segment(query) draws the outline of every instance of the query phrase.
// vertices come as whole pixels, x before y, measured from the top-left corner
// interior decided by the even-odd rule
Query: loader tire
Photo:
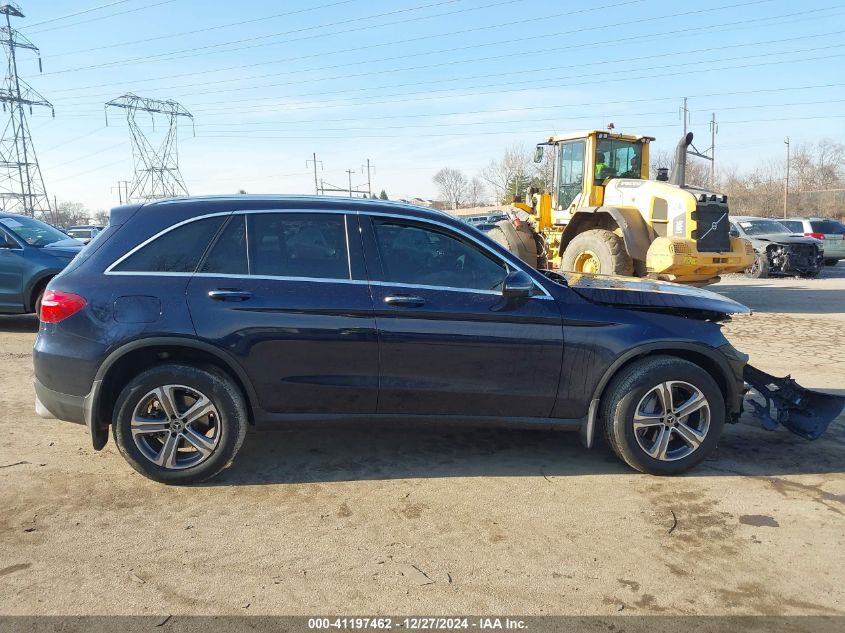
[[[538,247],[533,232],[529,229],[517,229],[507,220],[502,220],[493,228],[487,231],[487,236],[495,242],[534,268],[538,268],[539,258]]]
[[[606,229],[592,229],[578,235],[569,243],[563,254],[560,267],[562,271],[582,272],[612,275],[632,276],[634,272],[634,262],[626,250],[623,238]]]

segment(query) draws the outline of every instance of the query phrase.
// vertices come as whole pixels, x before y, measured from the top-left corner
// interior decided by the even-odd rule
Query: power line
[[[59,72],[74,72],[107,67],[140,61],[167,60],[196,56],[182,54],[219,48],[236,44],[253,41],[324,28],[336,25],[361,21],[400,13],[404,13],[458,2],[463,0],[438,0],[437,2],[376,14],[349,19],[327,24],[323,24],[270,34],[226,42],[195,47],[140,57],[120,60],[93,65],[65,69]],[[429,16],[423,16],[385,24],[389,25],[449,15],[488,8],[505,4],[511,4],[521,0],[501,0],[500,2],[490,5]],[[250,47],[221,50],[216,52],[232,52]],[[310,35],[309,39],[318,36],[322,37],[330,34]],[[373,26],[386,26],[382,25],[369,25],[363,28],[373,28]]]
[[[303,13],[321,10],[360,1],[361,0],[340,0],[332,3],[269,15],[251,19],[227,23],[215,26],[141,39],[121,42],[113,44],[55,54],[47,57],[66,57],[70,55],[80,54],[139,44],[146,44],[155,41],[177,37],[183,37],[211,31],[245,25]]]
[[[30,29],[37,26],[85,14],[105,8],[129,2],[131,0],[116,0],[112,2],[76,12],[30,24],[27,28]]]
[[[368,107],[379,104],[415,102],[456,98],[474,97],[524,92],[525,88],[507,90],[508,86],[524,85],[528,86],[551,85],[556,89],[575,86],[584,87],[588,84],[581,82],[562,84],[559,77],[534,78],[520,82],[494,83],[433,90],[432,89],[383,95],[385,99],[374,99],[370,97],[356,97],[351,100],[346,98],[303,102],[287,110],[310,109],[316,106],[323,108],[364,106]],[[835,54],[804,58],[717,67],[702,68],[697,72],[711,72],[822,60],[840,57],[844,54]],[[668,77],[688,74],[688,71],[672,72],[614,78],[616,82]],[[277,107],[278,104],[269,103],[250,106],[235,106],[214,108],[215,113],[229,110],[248,111],[258,108]],[[335,90],[322,92],[302,93],[269,98],[274,100],[307,97],[320,97],[335,94]],[[253,101],[257,99],[246,99],[203,103],[197,104],[211,106],[221,103],[236,103],[240,101]],[[609,71],[615,74],[632,72],[630,69],[620,71]],[[574,79],[585,76],[593,76],[593,73],[586,75],[578,75],[566,78]],[[729,61],[733,58],[695,63],[712,63],[716,61]],[[486,92],[476,92],[483,88],[497,88]],[[663,65],[639,70],[648,70],[666,67]],[[457,94],[448,94],[456,91],[464,91]],[[477,90],[475,92],[464,92],[468,90]]]
[[[188,76],[193,77],[197,75],[247,68],[264,65],[290,62],[338,54],[343,54],[387,46],[406,44],[422,40],[429,40],[441,37],[449,37],[455,35],[464,35],[468,33],[514,25],[523,22],[534,22],[538,19],[548,19],[593,11],[598,9],[585,9],[579,11],[518,21],[513,21],[438,34],[380,43],[370,43],[366,46],[351,48],[261,62],[202,71],[161,76],[152,79],[138,80],[142,82],[157,81],[164,79],[174,79]],[[784,19],[790,19],[791,24],[795,22],[794,18],[842,7],[843,5],[834,6],[765,17],[757,17],[748,20],[702,26],[698,25],[694,27],[627,37],[623,38],[614,38],[613,42],[604,42],[596,44],[577,44],[551,50],[563,50],[571,48],[583,48],[593,46],[618,45],[622,43],[644,39],[652,39],[691,32],[699,33],[710,30],[719,29],[723,32],[742,30],[746,24],[752,23],[758,27],[761,22]],[[438,49],[426,52],[421,52],[413,56],[453,52],[493,45],[500,46],[500,42],[492,42],[446,49]],[[85,89],[125,85],[125,81],[57,90],[56,93],[69,92],[74,92]],[[391,57],[387,58],[380,58],[358,62],[370,64],[377,63],[381,61],[406,58],[410,56]],[[602,10],[630,4],[630,0],[601,8]],[[252,77],[257,78],[286,74],[285,73],[273,73]],[[541,37],[558,37],[560,33],[552,33]],[[546,54],[549,49],[543,49],[534,53],[538,54]],[[328,67],[309,69],[309,71],[332,68]],[[598,27],[596,28],[610,28],[618,25]],[[210,83],[224,83],[231,80],[226,80]],[[664,17],[675,17],[672,15]],[[734,28],[724,28],[730,26]]]
[[[458,123],[439,123],[420,125],[379,125],[377,129],[408,129],[455,128],[526,123],[560,123],[559,119],[550,116],[542,119],[523,119],[484,121],[477,121]],[[825,104],[823,105],[845,103],[845,99],[834,100],[778,104],[767,104],[722,108],[726,110],[733,110],[784,107],[796,105]],[[607,113],[606,116],[621,119],[639,118],[654,116],[671,116],[675,111],[661,111],[630,113]],[[321,127],[320,131],[366,131],[371,128],[354,127],[338,128]],[[567,121],[598,119],[595,114],[580,116],[566,116]],[[213,133],[229,132],[240,133],[244,130],[222,129],[208,130]],[[291,130],[268,129],[255,129],[256,132],[287,132]],[[200,126],[201,131],[209,127],[215,127],[223,124],[212,124],[212,126]],[[308,123],[325,123],[325,121],[313,120]],[[234,124],[235,128],[241,124]]]
[[[222,138],[235,139],[240,138],[256,140],[329,140],[348,139],[379,138],[391,139],[402,138],[402,135],[392,134],[381,135],[375,134],[331,136],[261,136],[239,132],[229,135],[219,132],[215,134],[198,136],[197,138],[206,139],[218,139]],[[816,116],[805,116],[762,119],[757,118],[753,119],[728,121],[721,121],[720,125],[771,122],[840,119],[845,119],[845,115],[820,115]],[[550,129],[538,130],[517,130],[511,128],[503,130],[486,131],[486,135],[543,134],[548,135]],[[415,134],[413,138],[429,137],[478,136],[478,132],[448,132],[432,134]],[[649,125],[648,128],[668,128],[677,127],[676,123],[664,124]]]
[[[231,85],[231,79],[161,87],[158,90],[167,90],[200,86],[204,88],[201,92],[182,92],[181,96],[216,94],[307,83],[323,83],[338,79],[352,79],[383,74],[398,73],[497,60],[511,58],[512,52],[501,55],[433,63],[414,66],[370,71],[354,74],[312,78],[278,83],[263,83],[245,87],[241,86],[209,91],[207,86],[217,84]],[[666,51],[665,56],[689,55],[722,50],[775,44],[834,36],[844,34],[845,29],[831,32],[803,35],[790,38],[781,38],[679,51]],[[300,73],[305,74],[318,71],[357,65],[359,62],[296,70],[292,70],[244,78],[248,80]],[[437,80],[438,84],[445,82],[463,82],[471,80],[508,75],[524,75],[524,69],[519,70],[451,78],[444,80]],[[618,59],[608,59],[580,64],[578,66],[596,66],[653,59],[653,54],[639,57],[626,56]],[[385,89],[419,85],[418,81],[408,83],[361,87],[353,91]],[[547,49],[541,52],[545,55],[575,48],[584,49],[605,45],[595,44],[593,45],[572,45]],[[763,56],[820,50],[829,46],[748,56],[744,56],[740,59]],[[571,65],[532,68],[533,73],[571,68]],[[592,72],[585,75],[576,75],[571,77],[593,76]],[[413,57],[418,55],[410,55],[396,58]],[[706,63],[701,60],[694,63]],[[303,96],[312,96],[311,92]],[[252,101],[252,99],[245,99],[241,101]],[[453,52],[448,49],[442,52]]]
[[[216,94],[257,89],[264,89],[278,86],[311,83],[322,83],[339,79],[352,79],[381,74],[405,72],[450,66],[460,63],[490,61],[513,56],[509,54],[463,61],[452,61],[386,70],[370,71],[357,74],[305,79],[274,84],[261,84],[247,87],[241,86],[217,90],[181,93],[182,98],[198,95]],[[845,46],[844,44],[808,48],[723,58],[672,64],[673,68],[726,61],[732,61],[818,51]],[[752,43],[746,43],[700,49],[666,52],[667,56],[691,55],[719,50],[777,43],[796,40],[805,40],[807,35],[795,38],[770,40]],[[494,77],[498,78],[511,75],[525,75],[524,69],[519,70],[449,78],[445,80],[439,79],[431,82],[437,85],[454,82],[463,82]],[[582,63],[578,67],[601,66],[653,59],[653,55],[637,57],[630,57]],[[424,82],[414,81],[407,83],[359,87],[345,92],[357,92],[399,88],[424,85]],[[571,68],[571,65],[534,68],[533,73],[553,71]],[[594,71],[583,74],[558,77],[554,79],[575,79],[595,76]],[[324,96],[335,92],[321,91],[317,93],[301,93],[292,97]],[[508,85],[534,84],[538,81],[534,78],[520,82],[508,82]],[[637,68],[637,70],[652,70],[666,68],[662,65]],[[831,35],[841,35],[845,30],[814,36],[823,37]],[[629,70],[615,70],[609,72],[614,74],[631,72]],[[563,49],[549,49],[549,53]],[[238,101],[253,101],[247,98]],[[313,68],[301,72],[311,72]],[[209,82],[203,85],[220,82]]]
[[[161,0],[161,1],[151,4],[126,10],[119,12],[93,18],[69,24],[55,26],[42,29],[37,29],[31,32],[33,33],[42,33],[50,31],[73,27],[122,15],[136,12],[171,3],[176,0]]]

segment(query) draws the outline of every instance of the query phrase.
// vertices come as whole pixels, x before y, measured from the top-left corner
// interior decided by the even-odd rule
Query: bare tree
[[[65,227],[87,223],[90,212],[83,203],[75,202],[65,201],[57,204],[56,215],[57,225]]]
[[[448,202],[452,209],[458,209],[467,196],[468,184],[467,178],[460,170],[448,167],[440,169],[435,175],[432,180],[438,187],[440,195]]]
[[[493,189],[497,203],[509,202],[516,197],[520,197],[530,182],[535,171],[533,160],[533,153],[529,151],[525,145],[520,143],[515,143],[507,148],[501,160],[497,161],[492,161],[483,169],[481,176]]]
[[[473,207],[482,206],[484,198],[486,194],[486,187],[483,181],[478,177],[473,177],[471,181],[469,182],[467,190],[467,197],[469,205]]]
[[[108,224],[110,219],[109,212],[104,210],[100,209],[93,214],[93,220],[95,224],[99,225],[104,226]]]

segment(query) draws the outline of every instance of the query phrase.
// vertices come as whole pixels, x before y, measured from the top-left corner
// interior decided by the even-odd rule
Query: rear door
[[[563,352],[561,316],[557,304],[539,286],[535,295],[512,304],[502,298],[502,282],[512,266],[485,248],[468,232],[460,232],[446,225],[387,216],[362,214],[361,219],[368,272],[370,273],[378,333],[381,367],[378,413],[431,414],[507,417],[549,417],[555,402]]]
[[[357,218],[340,212],[310,212],[304,213],[280,211],[236,213],[229,219],[188,286],[188,300],[197,335],[227,350],[243,367],[255,388],[261,409],[274,414],[375,413],[378,388],[378,352],[372,303],[364,272]]]

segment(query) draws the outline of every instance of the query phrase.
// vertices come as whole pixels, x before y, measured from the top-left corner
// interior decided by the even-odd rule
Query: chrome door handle
[[[424,305],[425,301],[422,297],[411,295],[399,294],[401,295],[389,295],[384,298],[384,302],[390,305],[406,307],[418,307]]]
[[[251,294],[250,292],[236,289],[215,289],[209,291],[208,294],[209,298],[220,301],[244,301],[250,298]]]

